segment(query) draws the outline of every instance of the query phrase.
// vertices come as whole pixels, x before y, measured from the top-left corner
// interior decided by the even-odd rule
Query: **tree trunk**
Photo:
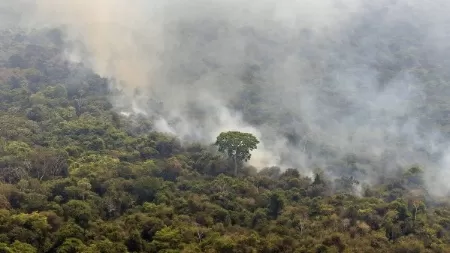
[[[237,166],[236,155],[234,155],[234,174],[236,178],[237,176]]]

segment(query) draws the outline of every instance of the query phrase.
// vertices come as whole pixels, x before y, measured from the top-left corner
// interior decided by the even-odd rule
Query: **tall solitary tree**
[[[234,173],[237,177],[237,171],[238,163],[241,163],[247,161],[251,158],[251,151],[257,148],[259,141],[253,134],[249,133],[245,133],[237,131],[229,131],[220,133],[216,140],[215,145],[218,146],[220,152],[226,153],[229,158],[233,159],[234,163]]]

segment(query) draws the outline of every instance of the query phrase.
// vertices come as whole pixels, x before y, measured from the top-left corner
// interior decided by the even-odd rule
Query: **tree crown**
[[[229,131],[220,133],[216,140],[215,145],[217,145],[220,152],[225,152],[229,157],[235,156],[236,159],[242,161],[248,161],[251,157],[251,151],[257,148],[259,141],[253,134],[249,133],[245,133],[237,131]]]

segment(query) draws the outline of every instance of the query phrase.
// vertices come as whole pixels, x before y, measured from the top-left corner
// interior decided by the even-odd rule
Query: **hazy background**
[[[296,167],[306,173],[319,166],[335,176],[351,175],[365,182],[373,182],[399,168],[419,164],[425,168],[430,190],[435,193],[447,193],[450,188],[447,183],[450,161],[448,130],[450,106],[449,68],[450,2],[443,0],[384,0],[376,1],[354,0],[287,0],[283,1],[269,0],[191,0],[36,0],[6,1],[0,4],[2,26],[21,26],[31,30],[47,27],[58,27],[63,30],[67,58],[75,62],[82,62],[99,74],[110,79],[111,90],[121,90],[110,98],[117,110],[125,114],[143,114],[153,119],[156,130],[175,134],[185,141],[213,142],[218,133],[227,130],[252,131],[262,142],[249,163],[259,168],[267,166]]]

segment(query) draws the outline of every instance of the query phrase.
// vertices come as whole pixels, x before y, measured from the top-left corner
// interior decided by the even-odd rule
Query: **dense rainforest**
[[[318,168],[312,176],[302,174],[295,168],[285,170],[275,167],[258,169],[248,166],[241,167],[236,175],[232,164],[212,146],[181,142],[176,137],[154,131],[151,120],[144,117],[123,115],[113,109],[108,81],[93,73],[80,64],[74,64],[65,60],[58,30],[37,31],[28,33],[3,29],[0,39],[0,252],[30,253],[37,252],[61,253],[86,252],[120,253],[125,252],[219,252],[223,253],[278,252],[318,252],[392,252],[397,253],[450,252],[450,206],[447,200],[429,196],[424,186],[423,167],[401,168],[395,176],[385,178],[375,185],[364,185],[351,177],[331,178]]]

